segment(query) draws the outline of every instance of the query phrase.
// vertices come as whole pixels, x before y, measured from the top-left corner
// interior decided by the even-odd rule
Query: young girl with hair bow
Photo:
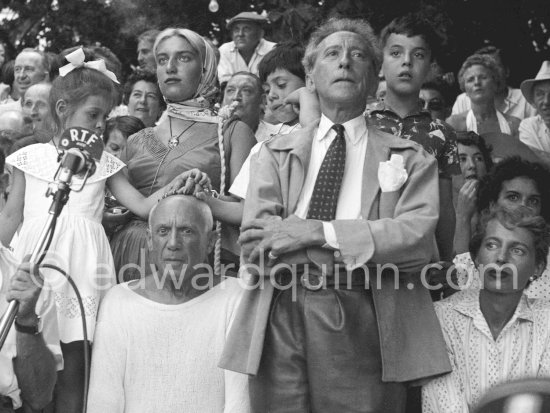
[[[48,218],[48,208],[51,202],[44,195],[57,170],[60,140],[63,130],[74,127],[86,128],[101,136],[105,127],[106,119],[117,99],[116,75],[106,69],[103,61],[85,62],[83,50],[79,49],[65,57],[70,63],[60,69],[60,75],[53,83],[49,99],[50,108],[56,125],[56,134],[49,143],[31,145],[16,152],[7,158],[7,163],[13,166],[13,185],[7,204],[0,218],[0,241],[8,247],[18,227],[22,223],[17,239],[13,244],[15,256],[20,260],[33,249]],[[146,219],[151,208],[168,191],[187,185],[192,192],[196,183],[207,184],[200,173],[192,170],[179,175],[167,186],[145,198],[130,184],[122,170],[126,166],[120,160],[104,151],[94,174],[90,176],[80,192],[71,192],[67,203],[59,216],[50,246],[43,262],[58,266],[67,272],[75,282],[81,294],[85,310],[88,340],[92,341],[95,327],[96,317],[101,298],[116,281],[112,257],[108,241],[101,223],[104,203],[104,192],[106,183],[116,199],[134,213]],[[58,318],[59,332],[65,368],[58,373],[56,393],[56,412],[76,412],[82,410],[83,378],[83,334],[81,316],[76,296],[63,276],[49,269],[43,269],[44,285],[54,291]],[[71,183],[79,187],[83,180],[76,175]]]

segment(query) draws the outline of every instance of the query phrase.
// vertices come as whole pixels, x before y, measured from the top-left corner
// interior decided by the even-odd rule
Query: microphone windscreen
[[[62,133],[59,146],[59,149],[65,151],[72,148],[76,148],[84,152],[86,152],[94,159],[96,163],[99,163],[104,149],[104,144],[102,138],[93,131],[85,128],[77,127],[72,127],[67,129]]]

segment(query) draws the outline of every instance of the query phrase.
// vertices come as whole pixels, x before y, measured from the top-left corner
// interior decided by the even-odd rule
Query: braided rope
[[[224,143],[223,128],[225,120],[224,118],[220,116],[218,124],[218,137],[220,157],[221,164],[220,185],[220,196],[225,194],[226,168]],[[216,220],[216,240],[214,252],[214,274],[217,276],[221,276],[221,246],[222,224],[220,220]]]
[[[225,150],[223,133],[225,124],[229,119],[231,119],[238,102],[233,102],[233,103],[220,109],[218,113],[218,138],[220,157],[221,168],[220,181],[220,190],[219,192],[220,196],[225,195],[226,173]],[[222,247],[221,243],[222,227],[221,221],[217,220],[216,223],[216,241],[214,251],[214,274],[221,276],[221,253]]]

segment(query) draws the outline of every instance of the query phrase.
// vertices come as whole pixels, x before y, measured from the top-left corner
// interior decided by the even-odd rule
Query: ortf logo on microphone
[[[100,136],[99,136],[89,129],[78,127],[72,127],[64,131],[61,137],[59,148],[65,151],[71,148],[76,148],[84,152],[86,152],[98,163],[100,162],[101,156],[104,150],[104,143]]]

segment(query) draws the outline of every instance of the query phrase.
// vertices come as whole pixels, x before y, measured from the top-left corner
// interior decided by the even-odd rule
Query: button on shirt
[[[218,66],[218,77],[220,84],[228,81],[235,72],[246,71],[258,75],[258,65],[261,59],[277,44],[264,39],[261,39],[256,48],[248,64],[248,66],[236,47],[233,41],[224,44],[219,48],[220,56],[220,60]]]
[[[336,211],[336,219],[359,219],[361,214],[361,203],[363,168],[367,148],[368,132],[365,117],[361,115],[344,123],[346,144],[346,163]],[[294,214],[300,218],[305,219],[307,215],[317,176],[326,153],[330,145],[336,136],[336,132],[331,127],[335,124],[324,115],[322,115],[317,131],[312,142],[310,161],[304,185]],[[338,249],[339,247],[334,228],[332,224],[323,222],[327,246]]]
[[[479,289],[458,292],[448,299],[434,304],[442,328],[453,370],[450,374],[435,379],[423,387],[423,413],[468,413],[472,408],[489,389],[501,383],[523,378],[550,377],[550,301],[529,299],[523,294],[513,316],[500,333],[495,341],[479,306]]]

